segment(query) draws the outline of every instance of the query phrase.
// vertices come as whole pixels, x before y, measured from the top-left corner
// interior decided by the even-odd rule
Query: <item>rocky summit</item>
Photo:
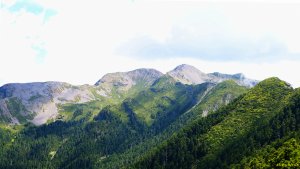
[[[251,87],[255,86],[258,82],[257,80],[254,80],[246,78],[242,73],[232,74],[234,75],[220,73],[218,72],[211,73],[205,74],[207,73],[202,72],[193,66],[185,64],[183,64],[176,67],[176,68],[166,74],[172,77],[176,80],[184,84],[199,84],[207,82],[218,83],[222,82],[226,80],[233,80],[237,83],[243,86]]]

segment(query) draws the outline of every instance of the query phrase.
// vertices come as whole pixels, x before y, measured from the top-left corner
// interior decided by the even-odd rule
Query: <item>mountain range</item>
[[[218,73],[214,73],[206,74],[194,67],[189,65],[184,64],[178,66],[173,70],[165,74],[153,69],[139,69],[127,72],[110,73],[105,75],[93,85],[89,85],[75,86],[67,83],[59,82],[42,82],[18,84],[19,83],[3,85],[0,89],[0,116],[2,121],[13,124],[22,124],[28,122],[38,125],[45,124],[46,122],[59,116],[59,110],[61,106],[68,104],[76,104],[85,103],[97,100],[103,100],[104,103],[113,100],[121,100],[128,96],[148,88],[154,83],[162,78],[171,77],[177,82],[184,84],[194,85],[209,82],[216,84],[222,82],[222,81],[231,79],[243,86],[251,87],[258,83],[256,80],[247,79],[241,74],[230,75]]]
[[[219,73],[213,73],[205,74],[191,65],[180,65],[165,74],[153,69],[139,69],[127,72],[110,73],[105,75],[93,85],[76,86],[61,82],[52,82],[17,84],[6,84],[0,88],[1,105],[0,114],[0,168],[37,168],[54,169],[89,168],[102,169],[187,168],[271,168],[298,168],[300,164],[300,90],[292,88],[290,84],[275,77],[268,78],[260,82],[246,78],[241,74],[230,75]]]

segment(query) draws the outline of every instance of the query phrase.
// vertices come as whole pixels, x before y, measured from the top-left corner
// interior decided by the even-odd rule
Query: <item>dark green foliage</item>
[[[4,128],[1,128],[0,126],[0,155],[2,158],[3,154],[3,153],[9,145],[13,140],[12,141],[13,137],[13,134],[8,130]]]
[[[297,164],[300,165],[299,156],[299,146],[293,142],[298,142],[299,144],[300,132],[300,90],[296,89],[294,93],[290,97],[286,105],[281,112],[274,117],[267,126],[259,126],[256,132],[252,133],[249,137],[256,141],[257,146],[263,148],[256,153],[252,153],[249,157],[245,157],[240,163],[241,164],[233,165],[237,168],[244,168],[250,165],[260,167],[264,166],[266,168],[282,168],[281,164],[285,165],[290,164],[289,168],[298,168]],[[286,151],[293,146],[293,152]],[[281,158],[284,153],[285,158]],[[294,154],[292,157],[290,153]],[[277,155],[277,157],[274,156]]]
[[[1,165],[6,166],[5,168],[15,167],[24,168],[91,168],[93,167],[100,157],[116,152],[120,151],[128,147],[129,140],[132,140],[137,137],[133,127],[125,124],[112,114],[110,114],[110,118],[106,120],[95,121],[85,125],[83,122],[66,122],[58,121],[50,124],[37,127],[32,126],[28,127],[18,135],[15,140],[6,151],[3,152],[3,156],[1,158]]]
[[[164,77],[153,84],[149,89],[130,95],[130,97],[114,104],[106,103],[101,103],[97,101],[85,104],[72,104],[62,107],[63,112],[59,120],[40,126],[33,126],[28,124],[21,130],[12,135],[8,135],[8,139],[4,141],[5,149],[1,150],[0,157],[0,168],[117,168],[126,167],[137,161],[141,158],[149,157],[149,155],[144,156],[147,151],[163,142],[163,147],[169,144],[163,141],[170,138],[171,146],[180,147],[177,154],[169,154],[173,151],[166,150],[168,154],[166,159],[170,166],[177,166],[182,163],[186,166],[193,166],[189,159],[193,160],[195,157],[205,155],[206,149],[204,145],[198,146],[198,137],[192,138],[195,134],[200,135],[208,133],[212,127],[221,123],[226,119],[237,106],[238,101],[235,101],[227,106],[222,108],[213,114],[211,107],[220,107],[247,90],[231,82],[225,82],[216,86],[209,83],[193,86],[177,83],[168,77]],[[211,111],[208,117],[202,118],[202,112],[207,109]],[[150,154],[155,154],[159,147],[154,150],[149,151]],[[187,126],[183,131],[177,134],[176,132],[186,126]],[[183,157],[174,164],[173,160]],[[178,142],[177,137],[183,138]],[[230,99],[226,95],[231,95]],[[11,138],[14,139],[12,143]]]
[[[270,169],[277,168],[299,168],[300,166],[300,145],[299,134],[298,136],[292,135],[296,138],[289,138],[292,136],[288,136],[282,139],[279,139],[273,142],[272,144],[265,146],[261,149],[257,150],[253,154],[253,155],[243,159],[239,164],[232,165],[231,168],[266,168]]]
[[[291,96],[292,88],[284,82],[276,78],[271,78],[264,81],[259,84],[245,95],[239,98],[225,108],[221,109],[217,112],[199,120],[183,130],[181,132],[151,151],[143,157],[132,167],[139,168],[222,168],[229,168],[231,164],[238,163],[242,158],[252,154],[257,149],[264,145],[268,144],[272,141],[287,135],[294,131],[298,131],[297,127],[300,122],[298,118],[300,100],[295,100],[297,93]],[[293,111],[289,111],[291,107],[297,107]],[[291,105],[291,103],[297,104],[295,106]]]
[[[200,118],[201,120],[202,111],[208,107],[209,107],[209,103],[213,103],[219,104],[220,107],[226,103],[220,101],[226,95],[232,95],[231,99],[235,98],[245,92],[246,92],[246,89],[237,85],[236,83],[229,82],[225,82],[221,83],[211,89],[209,93],[203,98],[201,94],[199,97],[199,103],[181,115],[164,130],[160,133],[145,140],[144,141],[120,154],[116,154],[107,158],[101,162],[101,168],[117,168],[124,167],[124,163],[135,163],[136,159],[144,155],[146,151],[147,151],[156,146],[157,146],[157,143],[160,143],[167,139],[173,134],[175,133],[183,127],[187,125]],[[204,86],[208,84],[198,85],[199,90]],[[208,87],[213,87],[209,85]]]
[[[205,118],[201,118],[193,123],[190,124],[186,127],[179,133],[175,135],[166,142],[165,142],[158,147],[152,150],[147,154],[137,163],[131,167],[138,168],[143,168],[141,167],[150,168],[191,168],[193,163],[199,156],[203,156],[205,150],[199,151],[198,143],[197,137],[193,136],[207,133],[212,126],[216,125],[222,121],[236,105],[237,101],[234,102],[212,114]],[[204,145],[199,145],[202,149],[206,149]]]

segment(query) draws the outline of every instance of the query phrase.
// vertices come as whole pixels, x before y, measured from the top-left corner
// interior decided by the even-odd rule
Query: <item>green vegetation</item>
[[[200,118],[201,118],[202,110],[199,108],[202,107],[206,108],[206,102],[201,101],[206,92],[207,91],[202,91],[197,97],[198,103],[190,109],[183,113],[179,116],[163,130],[160,129],[158,134],[150,137],[149,138],[139,142],[137,145],[133,146],[124,152],[120,153],[116,153],[106,158],[97,164],[99,167],[104,169],[109,168],[120,168],[124,167],[124,164],[131,164],[135,162],[149,150],[170,137],[179,130],[187,125]],[[233,96],[231,99],[235,98],[240,95],[246,92],[246,88],[238,86],[236,83],[230,83],[224,82],[214,87],[210,84],[203,84],[196,87],[199,89],[207,89],[213,87],[207,96],[216,95],[215,93],[223,93],[222,90],[229,92],[227,93],[224,92],[224,96],[220,97],[210,97],[206,101],[212,102],[213,99],[217,103],[219,103],[225,95],[229,94]],[[218,86],[223,84],[227,84],[226,87],[220,88]],[[231,88],[235,90],[227,90]],[[170,87],[168,84],[166,87]],[[218,105],[221,107],[223,105]],[[171,83],[166,83],[169,84]]]
[[[148,93],[150,87],[148,83],[143,80],[137,80],[136,85],[127,90],[126,90],[119,86],[107,86],[110,90],[107,95],[104,91],[106,91],[105,86],[100,86],[89,88],[96,100],[86,103],[76,103],[76,101],[73,103],[61,105],[59,107],[59,115],[56,120],[73,121],[85,120],[92,121],[95,116],[99,113],[99,111],[108,106],[112,109],[112,112],[116,113],[121,119],[126,121],[127,117],[126,113],[122,112],[121,108],[120,106],[125,99],[129,100],[129,98],[134,98],[139,99],[143,97],[143,93]],[[149,123],[151,122],[149,111],[141,110],[140,112],[139,118],[142,118]],[[156,100],[161,99],[152,94],[152,98],[155,98]],[[175,92],[176,89],[170,89],[169,92]],[[98,91],[103,91],[104,93],[101,95]],[[160,93],[162,96],[167,93]],[[50,120],[49,123],[54,121]],[[155,107],[156,103],[153,103]],[[136,97],[140,96],[140,98]],[[146,107],[149,105],[145,105]],[[139,110],[136,111],[139,112]],[[143,99],[146,100],[148,99]]]
[[[226,81],[217,85],[209,83],[198,85],[185,85],[176,82],[168,76],[164,76],[147,88],[137,87],[133,90],[122,93],[115,88],[115,95],[104,100],[104,96],[98,95],[98,100],[82,104],[60,105],[60,115],[57,119],[42,126],[34,126],[26,124],[14,129],[5,125],[0,126],[0,164],[0,168],[43,168],[47,169],[62,168],[169,168],[298,168],[300,164],[300,89],[293,89],[286,83],[277,78],[266,79],[250,90],[237,85],[234,81]],[[14,112],[23,112],[22,106],[16,99],[7,103]]]
[[[34,114],[27,111],[25,107],[21,102],[19,99],[15,98],[10,98],[10,99],[6,101],[6,103],[7,107],[13,116],[14,117],[16,117],[19,122],[23,124],[26,123],[27,123],[27,119],[33,119],[34,115]]]
[[[268,169],[279,168],[299,168],[300,166],[300,146],[299,141],[300,143],[299,137],[297,138],[292,138],[288,140],[284,139],[281,139],[271,144],[266,146],[261,149],[256,151],[253,156],[243,159],[239,165],[233,165],[232,168],[264,168]]]
[[[60,116],[57,117],[58,120],[69,121],[77,121],[86,119],[87,120],[92,120],[94,116],[96,116],[102,108],[108,104],[105,102],[97,101],[93,101],[91,102],[79,104],[67,104],[59,106],[59,112]]]
[[[230,164],[238,162],[244,157],[248,156],[256,149],[272,140],[271,134],[277,131],[266,127],[282,112],[293,92],[292,88],[284,82],[276,78],[270,78],[260,83],[246,94],[237,99],[227,106],[214,113],[191,124],[179,133],[157,147],[151,150],[134,165],[135,169],[142,167],[147,168],[229,168]],[[296,123],[294,123],[294,128]],[[268,129],[271,131],[266,131]]]
[[[205,116],[205,114],[198,113],[206,111],[208,115],[209,113],[213,113],[222,106],[227,104],[237,97],[238,96],[247,92],[248,90],[247,88],[240,86],[237,84],[232,80],[228,80],[218,84],[209,91],[201,100],[201,107],[200,105],[196,107],[191,111],[193,112]]]

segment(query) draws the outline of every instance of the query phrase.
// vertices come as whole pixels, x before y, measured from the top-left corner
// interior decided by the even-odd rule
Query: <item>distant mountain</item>
[[[244,74],[240,73],[234,74],[232,75],[228,74],[224,74],[217,72],[213,72],[215,73],[209,73],[208,76],[211,77],[212,81],[217,82],[227,80],[233,80],[239,84],[240,85],[248,87],[253,87],[260,82],[257,80],[250,79],[246,78]]]
[[[140,68],[142,69],[137,69],[132,71],[126,72],[109,73],[105,75],[98,81],[97,81],[95,85],[97,86],[105,84],[109,85],[114,86],[124,87],[126,89],[131,87],[140,83],[144,83],[144,84],[149,86],[150,85],[157,79],[163,75],[164,74],[154,69],[148,69]]]
[[[175,80],[180,82],[184,84],[199,84],[207,82],[211,82],[211,78],[206,74],[202,72],[196,68],[192,66],[185,64],[183,64],[176,67],[176,68],[166,74],[174,78]]]
[[[173,70],[166,74],[174,78],[175,80],[180,82],[184,84],[199,84],[207,82],[215,83],[219,83],[226,80],[233,80],[239,84],[240,85],[244,86],[251,87],[255,86],[258,82],[257,80],[247,79],[244,75],[240,73],[232,75],[219,73],[217,72],[206,74],[202,72],[193,66],[185,64],[183,64],[178,66]]]
[[[27,125],[8,126],[16,135],[6,130],[6,126],[0,125],[0,148],[0,168],[9,168],[11,165],[14,168],[102,168],[109,169],[125,167],[126,164],[132,163],[140,156],[145,153],[151,148],[170,137],[180,129],[198,119],[214,113],[217,108],[228,104],[235,98],[248,91],[247,87],[239,86],[233,81],[225,81],[217,84],[208,82],[197,85],[186,85],[179,82],[168,76],[161,76],[148,87],[138,92],[129,92],[133,90],[137,91],[134,86],[122,95],[127,97],[125,98],[116,99],[108,95],[100,97],[96,94],[101,88],[101,84],[90,89],[96,98],[88,102],[78,103],[69,103],[58,106],[58,116],[50,120],[46,124],[38,126]],[[113,90],[117,89],[113,86]]]
[[[226,80],[233,80],[240,85],[249,87],[253,87],[258,81],[247,79],[241,74],[230,75],[218,73],[205,74],[193,66],[184,64],[178,66],[173,70],[164,75],[164,74],[154,69],[148,69],[142,68],[127,72],[109,73],[105,75],[93,85],[76,86],[62,82],[42,82],[19,84],[18,83],[5,85],[0,88],[0,117],[0,121],[11,124],[23,124],[29,122],[39,125],[43,124],[50,120],[61,119],[66,119],[70,117],[69,111],[62,111],[71,108],[73,104],[81,104],[91,102],[95,104],[92,114],[95,115],[97,110],[102,108],[108,105],[122,102],[126,98],[135,96],[140,92],[148,89],[154,86],[158,87],[160,85],[167,86],[171,86],[177,82],[187,85],[196,85],[206,83],[210,83],[217,84]]]
[[[125,94],[138,92],[145,89],[149,87],[152,83],[163,75],[162,73],[154,69],[138,69],[131,71],[127,72],[123,72],[109,73],[105,75],[99,80],[96,82],[95,86],[99,89],[99,93],[100,93],[104,96],[112,96],[121,97]]]
[[[0,168],[93,168],[97,169],[134,168],[204,168],[285,168],[281,166],[298,167],[300,156],[300,89],[294,89],[287,83],[274,77],[259,82],[245,78],[242,74],[229,75],[220,73],[214,73],[206,74],[189,65],[181,65],[166,74],[150,69],[139,69],[128,72],[107,74],[94,85],[75,86],[61,82],[51,82],[19,84],[6,84],[0,88]]]

